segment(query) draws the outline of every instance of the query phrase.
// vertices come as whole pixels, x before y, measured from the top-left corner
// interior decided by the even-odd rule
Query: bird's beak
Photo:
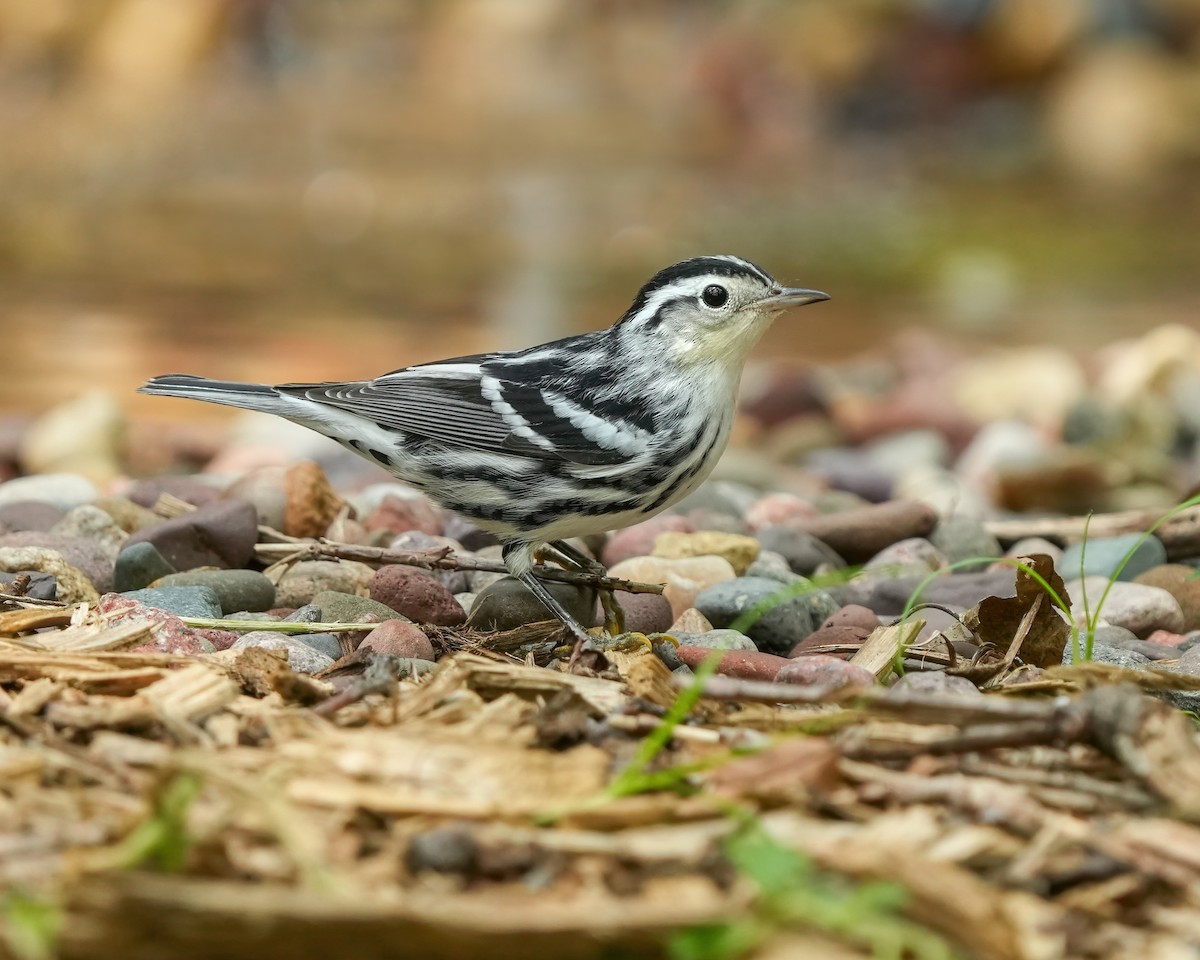
[[[830,299],[829,295],[821,291],[802,288],[789,288],[785,287],[774,291],[762,299],[760,303],[772,308],[783,308],[797,306]]]

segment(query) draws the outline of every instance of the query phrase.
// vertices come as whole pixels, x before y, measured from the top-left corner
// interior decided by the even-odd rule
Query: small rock
[[[1200,629],[1200,577],[1193,568],[1180,564],[1163,564],[1144,572],[1134,578],[1134,582],[1159,587],[1168,591],[1179,603],[1184,616],[1183,632]]]
[[[207,586],[166,586],[168,587],[148,588],[127,592],[124,596],[147,607],[168,612],[180,617],[201,618],[219,618],[221,614],[221,604],[216,592]]]
[[[771,654],[746,650],[732,650],[724,653],[716,672],[725,675],[747,679],[771,681],[775,679],[782,668],[791,661]],[[714,650],[704,647],[680,646],[677,651],[677,656],[683,664],[694,669],[700,665]]]
[[[727,629],[716,629],[705,632],[698,633],[674,632],[670,634],[678,641],[680,646],[709,649],[754,651],[758,649],[751,639],[738,631]]]
[[[424,497],[419,495],[403,498],[388,494],[383,500],[362,522],[367,531],[386,530],[399,533],[411,530],[416,530],[433,535],[441,535],[443,530],[443,511]]]
[[[268,465],[249,470],[221,492],[220,498],[245,500],[255,506],[259,523],[284,532],[284,515],[286,499],[284,479],[288,469],[278,465]],[[321,536],[324,532],[323,528],[319,533],[311,534],[306,536]]]
[[[83,572],[68,563],[59,551],[32,547],[0,547],[0,571],[11,572],[36,571],[53,577],[56,583],[57,599],[69,605],[84,602],[95,602],[99,597],[99,593]]]
[[[849,604],[840,608],[832,614],[820,625],[820,629],[846,626],[855,627],[871,632],[880,625],[879,617],[871,610],[863,605]]]
[[[304,623],[314,623],[323,622],[323,612],[317,605],[311,604],[305,604],[293,610],[282,618],[285,622]]]
[[[754,501],[745,512],[745,519],[751,530],[760,531],[769,526],[785,524],[795,520],[805,520],[817,516],[817,510],[810,502],[790,493],[776,492],[768,493]]]
[[[1142,534],[1129,534],[1120,536],[1091,538],[1084,544],[1073,544],[1066,549],[1058,568],[1064,576],[1078,578],[1082,567],[1083,575],[1132,581],[1139,575],[1166,563],[1166,551],[1160,540],[1152,535],[1144,539]],[[1118,576],[1117,570],[1131,550],[1134,551]]]
[[[669,601],[662,595],[618,591],[615,596],[623,611],[625,631],[645,634],[665,632],[669,630],[673,619],[673,612]],[[604,620],[602,607],[598,598],[592,624],[602,625]]]
[[[276,602],[279,606],[301,607],[310,603],[317,594],[327,591],[364,596],[369,594],[370,584],[376,571],[368,565],[351,561],[309,560],[295,563],[283,569],[273,568],[267,575],[275,582]]]
[[[456,601],[468,615],[473,608],[477,595],[471,592],[461,592],[453,595]]]
[[[228,500],[200,507],[194,511],[165,521],[132,534],[126,543],[152,542],[164,557],[178,569],[184,571],[198,567],[213,566],[224,568],[241,569],[250,563],[257,540],[257,513],[252,503],[242,500]]]
[[[49,531],[66,515],[64,511],[53,504],[42,501],[30,500],[9,502],[0,507],[0,533],[23,531]]]
[[[920,587],[919,601],[942,604],[960,612],[969,609],[988,596],[1015,597],[1015,573],[1011,566],[1003,569],[981,573],[944,574],[926,582],[926,576],[909,576],[892,578],[862,579],[843,585],[829,588],[830,593],[845,603],[864,606],[884,617],[894,617],[902,614]]]
[[[12,479],[0,484],[0,507],[27,501],[38,501],[48,503],[65,512],[81,504],[94,502],[100,496],[95,486],[90,480],[72,473],[44,473]]]
[[[50,531],[59,536],[86,540],[95,543],[104,553],[110,562],[114,561],[128,536],[117,524],[108,513],[93,504],[84,504],[72,509]]]
[[[114,563],[99,545],[89,540],[46,532],[25,531],[0,535],[0,549],[13,548],[27,548],[51,550],[60,554],[67,563],[80,571],[95,588],[102,593],[111,590],[113,583]]]
[[[36,571],[13,571],[6,573],[0,574],[0,592],[13,595],[15,579],[19,576],[26,576],[28,580],[21,595],[32,599],[51,600],[57,600],[57,583],[52,575]]]
[[[1184,616],[1179,604],[1171,594],[1161,588],[1135,583],[1120,581],[1110,583],[1103,577],[1093,576],[1084,581],[1075,580],[1066,584],[1067,591],[1073,601],[1072,610],[1077,622],[1081,622],[1085,615],[1083,599],[1085,583],[1089,602],[1088,615],[1101,616],[1110,624],[1124,627],[1140,637],[1145,637],[1159,628],[1178,633],[1183,632]],[[1107,590],[1107,595],[1101,607],[1101,599]]]
[[[464,550],[473,552],[487,546],[496,546],[499,542],[495,535],[478,527],[475,523],[457,513],[447,513],[443,527],[443,534],[461,544]]]
[[[790,660],[779,670],[775,678],[777,682],[803,685],[827,687],[837,689],[849,686],[873,686],[876,682],[875,676],[863,667],[849,663],[836,657],[813,655]]]
[[[369,652],[379,655],[386,655],[430,661],[434,660],[435,652],[431,642],[426,634],[414,624],[394,619],[384,621],[367,635],[358,648],[358,653]]]
[[[107,483],[119,474],[119,449],[124,420],[120,406],[112,395],[99,391],[91,391],[75,397],[50,409],[31,424],[20,442],[20,459],[25,472],[32,474],[46,474],[55,471],[68,471],[85,476],[98,483]]]
[[[913,671],[905,674],[889,687],[888,696],[918,693],[923,694],[945,694],[961,696],[982,696],[981,692],[968,678],[947,674],[940,671]]]
[[[211,588],[219,599],[221,609],[225,615],[240,610],[259,612],[266,611],[275,606],[275,585],[264,575],[256,571],[246,570],[210,570],[170,574],[153,583],[155,588],[182,586],[203,586]]]
[[[368,617],[378,618],[375,623],[398,618],[398,613],[391,608],[370,598],[332,591],[323,591],[312,598],[311,603],[322,611],[324,622],[331,623],[369,623]]]
[[[334,633],[315,633],[313,634],[294,634],[290,635],[294,640],[302,642],[322,654],[336,661],[341,658],[342,654],[341,642]]]
[[[611,567],[631,558],[649,556],[653,553],[657,538],[665,532],[690,533],[696,528],[685,518],[670,514],[663,514],[637,524],[616,531],[609,536],[601,554],[601,560],[606,567]]]
[[[686,514],[686,518],[697,531],[742,535],[749,534],[749,527],[740,517],[702,507],[690,511]]]
[[[1175,633],[1163,630],[1156,630],[1147,637],[1145,642],[1162,646],[1174,650],[1173,655],[1177,655],[1179,651],[1178,648],[1188,640],[1188,635]]]
[[[975,558],[987,558],[970,565],[955,566],[956,571],[986,570],[992,560],[1002,555],[1000,544],[979,520],[966,516],[954,516],[941,519],[928,540],[944,557],[949,564],[959,564]]]
[[[653,556],[671,559],[705,556],[717,556],[725,558],[739,575],[745,572],[761,551],[760,543],[752,537],[729,533],[703,531],[694,533],[668,532],[661,533],[655,540]]]
[[[467,623],[471,628],[485,630],[502,630],[513,629],[530,623],[555,619],[554,615],[536,598],[522,582],[510,577],[506,577],[486,587],[479,592]],[[543,582],[543,584],[565,609],[581,623],[587,625],[592,618],[596,601],[595,591],[565,583]]]
[[[673,559],[653,557],[637,557],[622,561],[609,569],[610,576],[641,582],[666,584],[663,594],[671,605],[674,616],[678,617],[685,610],[695,605],[694,601],[701,592],[715,584],[734,579],[736,575],[728,560],[713,556]]]
[[[149,510],[153,508],[164,493],[198,507],[216,502],[220,496],[220,489],[196,476],[172,475],[162,475],[137,481],[129,490],[126,495],[130,501]]]
[[[889,500],[893,494],[894,476],[861,451],[853,448],[839,447],[829,447],[814,451],[802,462],[806,472],[820,478],[833,489],[851,492],[869,502],[878,503]]]
[[[297,673],[312,674],[331,666],[335,662],[333,658],[322,653],[297,638],[271,631],[253,631],[242,635],[233,645],[231,649],[240,649],[255,648],[286,651],[289,667]]]
[[[1039,537],[1028,537],[1013,543],[1004,553],[1005,558],[1017,558],[1042,554],[1050,557],[1055,567],[1061,573],[1069,573],[1062,565],[1063,549],[1050,541]]]
[[[106,616],[108,623],[115,625],[135,620],[148,621],[159,624],[153,639],[135,648],[133,652],[174,653],[193,656],[214,651],[215,647],[207,635],[208,631],[195,631],[189,628],[175,615],[165,610],[144,605],[128,595],[116,594],[106,594],[98,599],[97,609]]]
[[[432,577],[417,569],[396,564],[391,564],[382,567],[375,573],[369,588],[371,597],[416,622],[450,626],[462,624],[466,619],[466,613],[446,587]]]
[[[904,576],[919,576],[941,569],[947,565],[946,557],[929,541],[923,538],[908,538],[886,547],[872,558],[864,565],[863,570],[875,576],[882,575],[890,578]]]
[[[714,629],[712,624],[706,617],[693,607],[685,610],[679,615],[671,625],[668,632],[673,634],[677,632],[696,633],[704,633]]]
[[[386,543],[389,550],[401,552],[418,552],[439,551],[447,548],[454,554],[460,557],[469,557],[469,553],[460,542],[450,537],[433,535],[416,530],[400,533]],[[470,583],[467,571],[457,570],[426,570],[422,572],[441,583],[452,594],[465,591]]]
[[[874,631],[855,626],[822,626],[807,636],[789,652],[788,657],[793,658],[800,656],[825,655],[832,656],[845,660],[851,659],[866,639]]]
[[[123,531],[130,534],[147,527],[157,525],[164,519],[150,510],[124,498],[112,497],[103,497],[96,500],[95,505],[106,512]]]
[[[478,594],[488,586],[508,576],[506,573],[481,571],[467,571],[467,586],[470,591]],[[480,548],[475,553],[475,557],[480,560],[494,561],[498,563],[502,562],[502,548],[498,546]]]
[[[760,529],[757,536],[764,551],[769,551],[783,557],[793,572],[805,576],[811,576],[818,568],[843,569],[847,562],[831,547],[811,533],[783,526],[767,526]]]
[[[684,666],[677,655],[678,645],[668,640],[658,640],[652,636],[652,651],[672,672]]]
[[[1119,647],[1113,647],[1100,643],[1093,643],[1091,661],[1132,669],[1141,669],[1151,662],[1148,658],[1137,652]],[[1074,663],[1073,642],[1068,640],[1064,648],[1063,663],[1068,664]],[[1082,659],[1085,652],[1085,638],[1080,635],[1079,644]]]
[[[776,581],[758,578],[743,577],[717,584],[703,591],[695,600],[695,607],[717,627],[728,627],[742,620],[743,614],[762,606],[761,614],[743,629],[763,652],[777,654],[789,651],[813,630],[816,622],[823,620],[837,606],[827,594],[805,582],[783,587]],[[820,616],[815,618],[813,613],[820,609]]]
[[[898,500],[882,504],[869,506],[816,517],[790,524],[795,528],[811,534],[821,540],[849,563],[864,563],[891,544],[910,538],[927,536],[934,528],[938,520],[938,514],[926,504],[910,500]],[[787,552],[774,545],[763,544],[787,556]]]
[[[427,871],[446,874],[464,874],[473,871],[478,855],[478,847],[470,831],[461,827],[441,827],[427,830],[414,836],[410,841],[405,860],[408,870],[415,874]]]
[[[1180,654],[1175,647],[1151,643],[1140,639],[1130,631],[1122,627],[1106,624],[1097,626],[1094,632],[1094,643],[1109,647],[1120,648],[1136,652],[1150,660],[1160,660],[1173,659]]]
[[[330,524],[345,506],[345,501],[334,491],[324,473],[317,464],[309,460],[303,460],[287,469],[283,482],[285,497],[283,529],[287,535],[299,537],[318,537],[324,535]]]
[[[781,554],[767,550],[762,550],[754,561],[743,573],[748,576],[761,577],[778,581],[785,584],[796,582],[800,575],[794,572],[787,560]]]
[[[113,578],[115,591],[123,593],[144,588],[153,582],[176,572],[175,568],[166,560],[151,542],[138,542],[119,552],[115,561]]]

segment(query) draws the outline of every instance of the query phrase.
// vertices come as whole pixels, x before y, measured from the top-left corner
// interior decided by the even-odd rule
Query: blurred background
[[[686,255],[731,251],[757,260],[781,279],[830,291],[834,302],[782,319],[759,348],[762,356],[830,361],[882,346],[908,327],[966,343],[1038,343],[1082,350],[1168,322],[1191,323],[1200,299],[1200,3],[1190,0],[784,0],[731,3],[663,0],[0,0],[0,327],[5,353],[0,412],[31,415],[98,388],[133,416],[220,417],[222,410],[132,395],[144,377],[169,370],[266,381],[366,377],[415,362],[541,340],[612,323],[651,272]]]

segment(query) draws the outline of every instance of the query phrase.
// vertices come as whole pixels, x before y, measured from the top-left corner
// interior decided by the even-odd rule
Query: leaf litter
[[[151,636],[153,624],[111,624],[93,610],[21,607],[0,614],[0,921],[8,954],[19,957],[292,956],[598,957],[976,957],[1002,960],[1192,956],[1200,937],[1200,753],[1192,720],[1151,694],[1200,685],[1178,674],[1052,661],[1067,625],[1028,574],[1013,599],[990,598],[964,619],[989,653],[971,669],[949,670],[974,682],[968,693],[918,687],[832,690],[741,680],[701,670],[682,685],[644,643],[625,643],[595,659],[589,675],[571,675],[516,658],[520,636],[440,632],[444,655],[434,673],[416,678],[377,660],[354,688],[294,674],[276,651],[253,649],[190,657],[128,651]],[[916,620],[877,630],[859,654],[880,678],[913,659]],[[1036,682],[1024,682],[1018,659],[1047,666]],[[525,641],[545,642],[545,628],[535,624]]]

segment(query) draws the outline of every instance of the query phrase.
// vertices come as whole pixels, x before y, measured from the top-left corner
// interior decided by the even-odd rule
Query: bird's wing
[[[649,433],[635,426],[608,420],[587,410],[583,405],[535,382],[523,383],[488,374],[472,357],[458,361],[408,368],[365,382],[284,385],[277,388],[280,392],[341,409],[391,430],[456,446],[483,451],[499,451],[546,461],[566,461],[583,465],[610,465],[627,460],[649,442]]]

